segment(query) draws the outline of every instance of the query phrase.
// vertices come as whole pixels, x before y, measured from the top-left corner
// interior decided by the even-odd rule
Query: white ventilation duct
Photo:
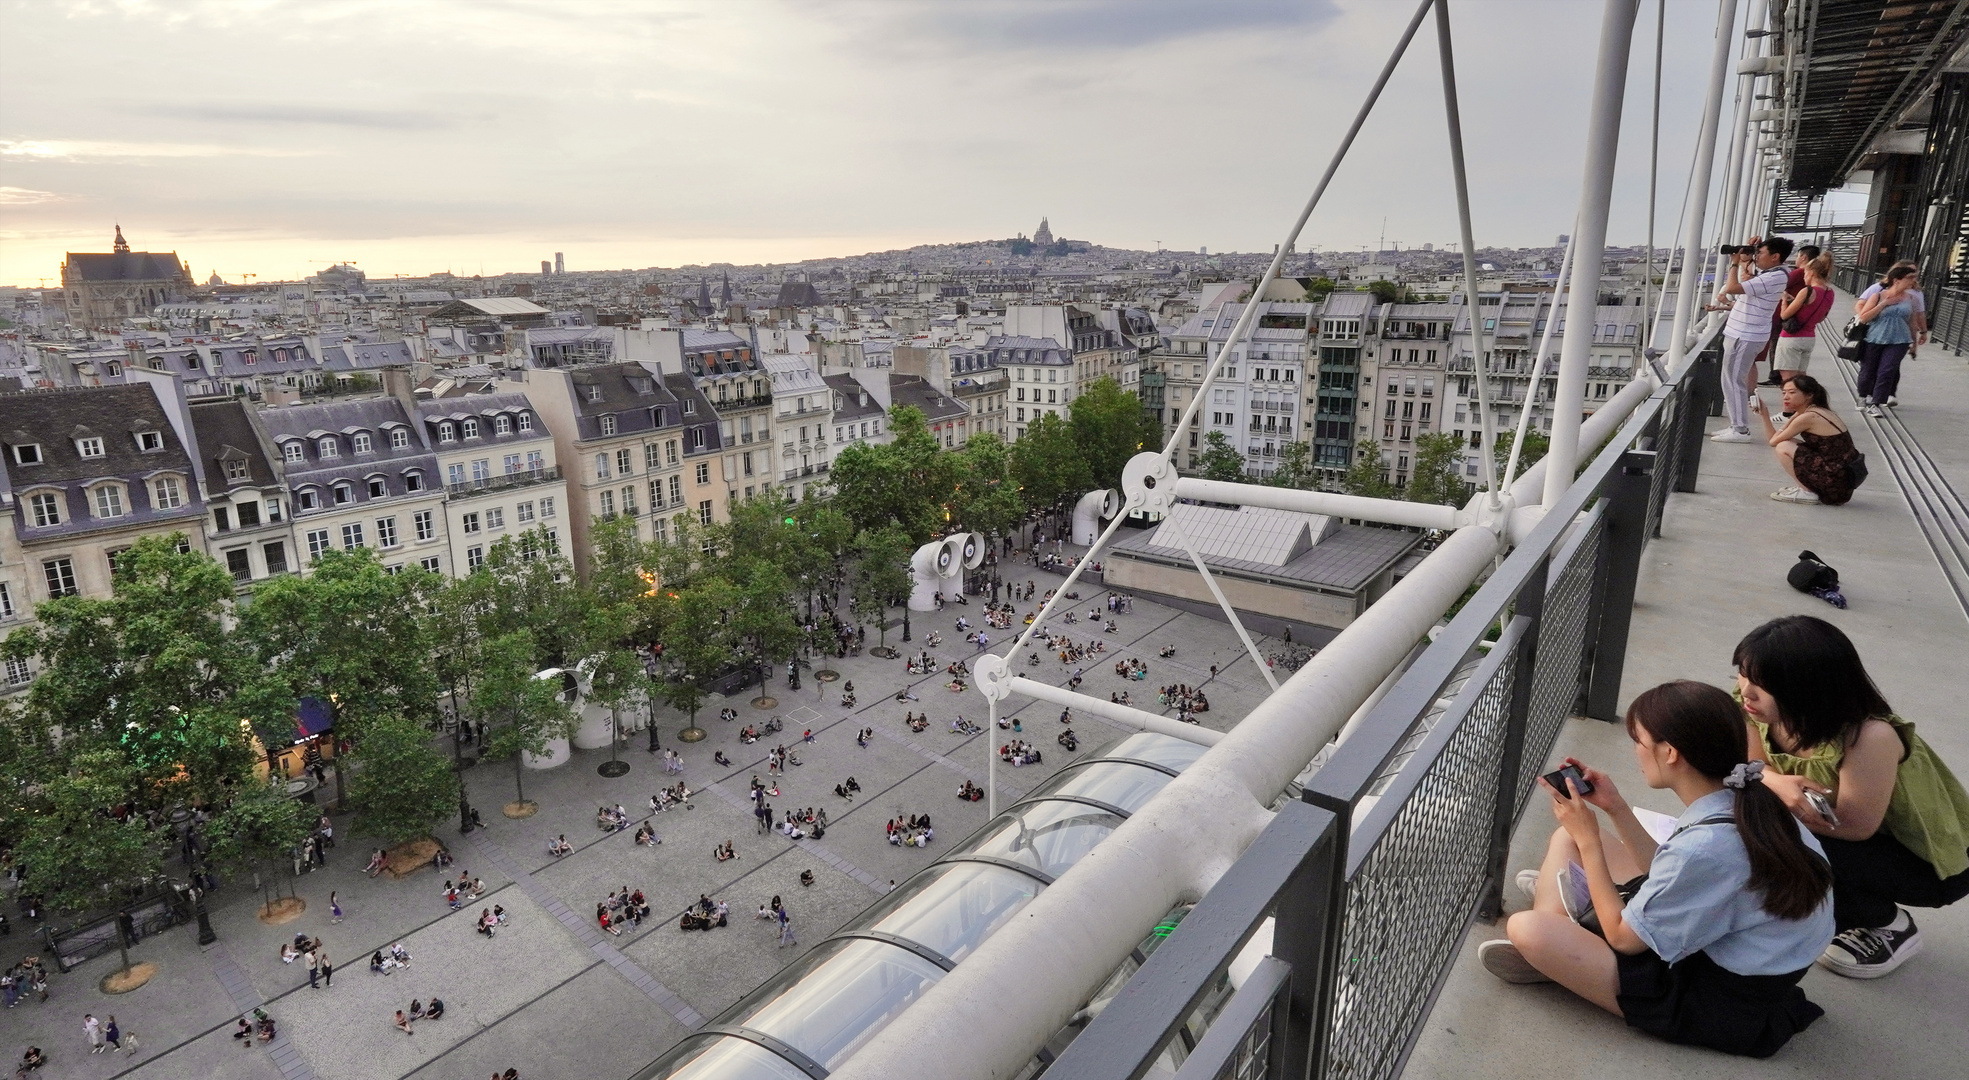
[[[1096,489],[1085,494],[1077,503],[1071,519],[1071,542],[1080,546],[1092,546],[1098,540],[1103,522],[1121,511],[1121,499],[1118,493],[1111,489]]]
[[[922,612],[934,610],[936,594],[943,589],[947,577],[961,565],[962,547],[956,537],[928,542],[917,550],[911,561],[913,588],[908,603],[910,610]]]

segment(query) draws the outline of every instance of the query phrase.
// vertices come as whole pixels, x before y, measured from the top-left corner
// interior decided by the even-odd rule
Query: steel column
[[[1640,560],[1646,542],[1645,529],[1656,451],[1631,449],[1623,455],[1621,466],[1609,479],[1604,494],[1610,499],[1602,570],[1598,624],[1593,635],[1594,650],[1591,674],[1588,681],[1586,715],[1611,722],[1619,719],[1618,703]]]

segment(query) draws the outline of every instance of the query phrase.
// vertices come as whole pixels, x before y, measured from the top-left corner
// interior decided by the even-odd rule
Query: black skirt
[[[1651,950],[1634,956],[1616,952],[1619,976],[1618,1002],[1628,1025],[1671,1042],[1701,1046],[1727,1053],[1760,1058],[1771,1056],[1794,1035],[1825,1014],[1823,1009],[1807,999],[1798,984],[1809,967],[1781,975],[1741,975],[1722,968],[1701,951],[1671,965]]]

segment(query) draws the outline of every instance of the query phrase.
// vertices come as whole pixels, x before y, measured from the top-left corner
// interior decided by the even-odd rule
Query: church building
[[[187,264],[180,261],[175,253],[132,252],[118,225],[111,253],[68,253],[61,269],[64,301],[71,325],[88,329],[113,328],[125,318],[147,314],[161,304],[185,300],[195,284]]]

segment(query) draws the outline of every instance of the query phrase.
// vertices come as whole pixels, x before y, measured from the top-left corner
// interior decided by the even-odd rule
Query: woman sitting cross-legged
[[[1655,687],[1635,698],[1625,721],[1648,786],[1672,789],[1687,807],[1669,838],[1657,844],[1604,773],[1575,763],[1586,784],[1565,777],[1566,794],[1547,784],[1559,823],[1537,877],[1533,908],[1510,916],[1507,939],[1484,942],[1478,953],[1487,970],[1509,982],[1555,982],[1659,1038],[1742,1055],[1765,1058],[1824,1013],[1796,985],[1833,938],[1832,873],[1817,843],[1762,781],[1763,763],[1749,760],[1741,712],[1729,693],[1705,684],[1680,680]],[[1583,871],[1591,911],[1569,916],[1561,879],[1575,875],[1574,861]],[[1604,835],[1594,808],[1607,812],[1617,835]]]
[[[1788,418],[1781,428],[1774,423],[1760,396],[1751,394],[1750,408],[1763,424],[1765,438],[1793,483],[1770,494],[1773,500],[1841,506],[1850,500],[1856,483],[1850,467],[1857,452],[1848,427],[1830,410],[1825,388],[1811,376],[1800,374],[1788,378],[1781,395]]]

